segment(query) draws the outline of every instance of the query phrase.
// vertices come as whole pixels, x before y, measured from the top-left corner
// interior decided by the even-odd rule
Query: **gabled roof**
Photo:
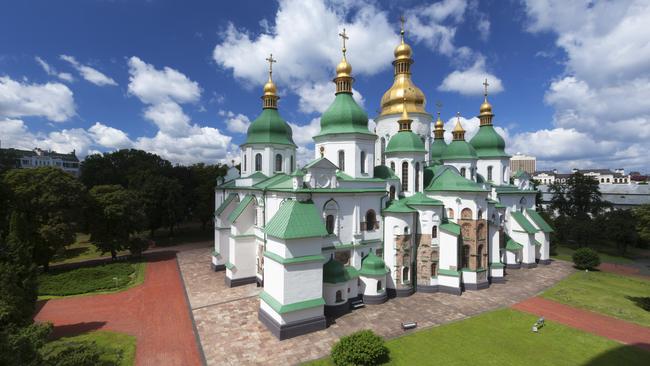
[[[514,251],[519,250],[523,248],[523,245],[513,240],[510,236],[506,234],[505,236],[506,242],[506,246],[505,246],[507,250]]]
[[[444,205],[442,201],[428,197],[421,192],[419,192],[407,198],[406,199],[406,203],[410,206],[442,206]]]
[[[283,173],[279,173],[269,178],[255,184],[252,186],[255,188],[263,189],[277,186],[280,183],[291,180],[291,177],[290,177]]]
[[[350,176],[343,171],[339,169],[336,173],[337,178],[341,181],[362,182],[382,182],[385,180],[380,178],[374,177],[358,178],[354,178]]]
[[[458,237],[461,233],[461,229],[460,225],[457,224],[447,220],[446,220],[440,225],[440,229],[452,234]]]
[[[252,195],[246,195],[242,201],[239,204],[231,213],[228,217],[229,222],[235,222],[240,215],[241,215],[248,205],[252,203],[254,200],[254,196]]]
[[[328,233],[317,209],[312,201],[306,201],[286,200],[280,207],[276,213],[267,224],[264,230],[267,235],[282,239],[294,239],[326,236]]]
[[[326,158],[324,157],[320,157],[320,158],[313,160],[304,166],[303,169],[304,170],[310,169],[319,165],[324,166],[328,167],[326,168],[338,169],[338,166],[337,166]]]
[[[229,204],[235,200],[238,196],[236,193],[230,193],[222,203],[215,211],[215,216],[219,216],[228,206]]]
[[[245,179],[250,178],[255,179],[266,179],[268,178],[266,175],[259,171],[256,171],[256,172],[242,179]]]
[[[547,223],[539,213],[532,209],[526,209],[526,212],[532,221],[544,232],[545,232],[549,233],[554,231],[551,226]]]
[[[399,200],[395,200],[391,201],[389,206],[383,210],[383,212],[396,213],[411,213],[416,212],[418,211],[410,207],[406,204],[406,200],[407,199],[403,198]]]
[[[534,227],[526,218],[521,212],[511,211],[511,215],[523,230],[529,234],[534,234],[539,231],[539,230]]]
[[[471,192],[489,192],[480,185],[470,180],[463,177],[453,168],[446,166],[441,169],[436,169],[435,174],[430,183],[425,189],[425,191],[449,191],[464,192],[462,191]]]

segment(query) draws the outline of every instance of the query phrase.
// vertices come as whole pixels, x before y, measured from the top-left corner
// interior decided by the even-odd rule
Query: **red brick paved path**
[[[642,326],[589,311],[575,308],[550,300],[539,297],[533,297],[513,305],[513,308],[522,311],[542,316],[546,319],[558,322],[584,331],[621,342],[627,344],[633,344],[650,351],[650,329]]]
[[[174,251],[148,255],[145,277],[145,282],[139,286],[119,293],[50,300],[42,304],[35,317],[36,321],[48,321],[54,324],[54,336],[58,337],[78,334],[84,331],[102,329],[126,333],[137,337],[136,364],[140,366],[149,365],[163,366],[172,365],[201,365],[201,357],[197,346],[189,311]]]

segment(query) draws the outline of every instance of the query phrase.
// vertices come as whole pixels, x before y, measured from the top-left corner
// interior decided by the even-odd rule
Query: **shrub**
[[[384,340],[379,336],[375,334],[370,330],[362,330],[341,338],[332,348],[331,357],[334,364],[338,366],[357,365],[361,366],[370,365],[376,365],[388,361],[389,351],[384,344]]]
[[[148,249],[149,247],[149,240],[144,238],[138,237],[134,237],[130,239],[128,244],[128,248],[131,254],[135,257],[140,257],[144,251]]]
[[[593,269],[600,265],[601,261],[599,256],[597,252],[590,248],[579,248],[573,253],[572,258],[575,265],[578,269]]]
[[[43,357],[44,365],[53,366],[85,366],[110,365],[106,363],[100,363],[100,357],[102,352],[95,342],[53,342],[44,346],[41,351]]]
[[[68,296],[104,290],[116,289],[116,282],[114,278],[118,279],[117,287],[122,287],[131,282],[136,270],[135,264],[121,262],[89,267],[83,267],[75,269],[59,271],[52,271],[39,275],[39,295]]]

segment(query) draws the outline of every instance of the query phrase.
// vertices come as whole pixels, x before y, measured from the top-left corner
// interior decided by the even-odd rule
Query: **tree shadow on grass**
[[[626,296],[627,299],[632,301],[633,302],[639,307],[647,311],[650,311],[650,297],[640,297]]]
[[[50,339],[57,339],[63,337],[75,336],[84,333],[92,331],[97,330],[103,327],[107,323],[104,321],[94,321],[90,322],[82,322],[73,324],[65,325],[55,326],[50,336]]]
[[[590,360],[583,364],[583,366],[607,366],[616,365],[637,366],[635,365],[643,366],[647,365],[647,362],[650,357],[650,344],[646,343],[636,343],[638,344],[622,345],[611,350],[598,355]]]

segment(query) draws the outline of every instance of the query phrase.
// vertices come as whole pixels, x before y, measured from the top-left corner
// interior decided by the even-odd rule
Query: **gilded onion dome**
[[[434,125],[434,139],[430,147],[431,161],[436,162],[436,163],[440,161],[443,153],[447,145],[444,139],[444,124],[440,117],[440,112],[438,112],[438,116],[437,120]]]
[[[381,115],[397,114],[402,111],[402,103],[406,106],[408,112],[425,113],[426,98],[424,94],[412,81],[410,67],[413,62],[412,55],[412,49],[404,40],[404,28],[402,22],[401,35],[401,41],[394,51],[395,58],[392,64],[394,65],[394,84],[384,94],[381,100]]]

